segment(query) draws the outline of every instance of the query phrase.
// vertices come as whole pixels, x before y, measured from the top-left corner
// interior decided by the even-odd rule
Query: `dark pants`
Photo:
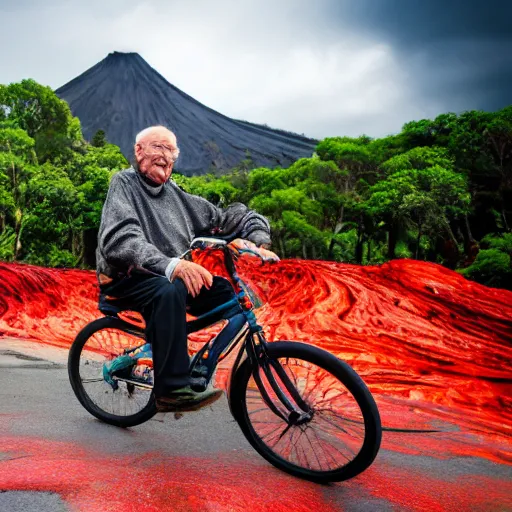
[[[154,369],[154,391],[157,398],[169,391],[187,385],[189,381],[189,361],[186,325],[186,311],[195,316],[203,314],[235,297],[234,289],[226,279],[214,275],[212,288],[202,287],[200,293],[194,298],[188,294],[186,287],[181,278],[171,282],[163,276],[132,271],[131,275],[108,285],[100,286],[101,294],[116,298],[108,301],[120,308],[133,310],[141,313],[146,323],[146,339],[152,345]]]

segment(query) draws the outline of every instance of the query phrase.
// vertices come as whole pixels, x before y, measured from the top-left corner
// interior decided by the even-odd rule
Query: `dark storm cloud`
[[[418,46],[433,41],[455,39],[510,39],[512,35],[510,24],[512,12],[512,2],[505,0],[493,1],[475,0],[359,0],[355,2],[344,2],[341,12],[356,19],[369,30],[375,33],[380,33],[397,42],[402,46]]]
[[[512,0],[491,1],[479,0],[360,0],[356,2],[344,2],[335,8],[343,25],[348,23],[367,38],[390,43],[401,67],[407,72],[419,102],[434,100],[442,109],[454,111],[472,109],[496,110],[512,103]]]

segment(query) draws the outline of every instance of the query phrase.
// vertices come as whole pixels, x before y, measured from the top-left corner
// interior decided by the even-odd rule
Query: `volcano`
[[[217,170],[225,171],[238,165],[241,161],[250,157],[255,167],[265,167],[288,166],[299,158],[311,156],[318,141],[300,135],[230,118],[207,107],[171,84],[145,61],[139,54],[113,52],[97,64],[63,86],[56,90],[56,94],[68,103],[73,114],[80,119],[84,136],[89,141],[98,130],[104,130],[108,141],[119,146],[126,157],[132,161],[135,135],[141,130],[151,125],[164,125],[176,133],[180,150],[180,157],[175,166],[176,170],[186,175],[195,175]]]

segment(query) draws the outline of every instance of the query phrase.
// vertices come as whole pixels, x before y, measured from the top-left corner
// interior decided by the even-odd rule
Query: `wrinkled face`
[[[165,129],[154,129],[135,144],[135,155],[139,170],[143,174],[154,183],[161,184],[165,183],[169,178],[172,172],[174,162],[178,154],[176,138],[173,133]]]

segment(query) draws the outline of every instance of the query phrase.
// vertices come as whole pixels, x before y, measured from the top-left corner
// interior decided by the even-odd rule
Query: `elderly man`
[[[189,362],[186,327],[186,310],[198,315],[234,297],[234,290],[224,278],[213,277],[209,271],[197,264],[176,257],[185,252],[195,237],[219,233],[225,240],[246,239],[261,247],[270,244],[270,229],[268,220],[238,202],[223,210],[200,197],[188,194],[169,179],[179,152],[175,135],[165,127],[158,126],[145,129],[137,135],[134,149],[137,164],[133,167],[115,174],[112,178],[103,210],[98,238],[97,259],[97,272],[102,300],[106,298],[121,308],[141,311],[146,323],[146,336],[152,346],[154,365],[154,390],[158,411],[194,410],[216,400],[221,394],[221,390],[213,389],[197,392],[193,389],[197,383],[189,374]],[[279,259],[268,251],[272,259]]]

